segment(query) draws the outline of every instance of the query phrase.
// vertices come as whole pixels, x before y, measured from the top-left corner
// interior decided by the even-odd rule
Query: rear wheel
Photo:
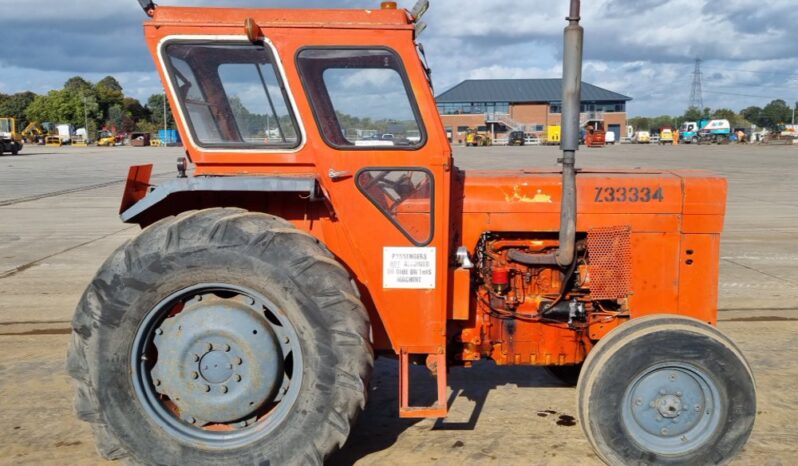
[[[662,464],[671,465],[722,464],[730,461],[746,442],[752,430],[756,411],[756,393],[754,380],[750,367],[735,344],[716,329],[699,321],[679,316],[660,315],[633,320],[615,330],[596,345],[587,358],[577,389],[579,419],[589,441],[600,457],[609,464]]]
[[[68,371],[76,382],[76,410],[79,417],[92,424],[100,454],[109,459],[125,458],[148,464],[322,464],[327,456],[346,441],[352,423],[365,404],[366,386],[373,363],[368,318],[346,271],[317,240],[276,217],[234,209],[213,209],[180,215],[157,223],[111,255],[86,291],[73,318],[74,333],[68,356]]]

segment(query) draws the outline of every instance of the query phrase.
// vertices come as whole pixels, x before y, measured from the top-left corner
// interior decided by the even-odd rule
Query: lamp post
[[[88,126],[87,105],[87,101],[85,95],[82,98],[84,109],[84,127],[86,134],[85,136],[87,140],[89,139]]]
[[[165,92],[163,98],[163,112],[164,128],[164,132],[162,140],[162,146],[167,148],[168,144],[168,136],[167,113],[167,97]]]

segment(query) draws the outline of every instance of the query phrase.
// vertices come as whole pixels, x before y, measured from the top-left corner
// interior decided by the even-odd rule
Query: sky
[[[798,51],[792,31],[798,22],[798,6],[794,0],[587,0],[583,2],[583,25],[586,30],[584,81],[633,97],[627,111],[633,116],[683,113],[689,102],[695,57],[702,58],[704,106],[737,110],[753,105],[761,106],[778,97],[790,103],[798,100]],[[12,21],[4,21],[0,33],[0,94],[29,90],[40,93],[61,87],[70,76],[80,75],[94,82],[109,74],[120,80],[127,94],[142,100],[163,90],[142,35],[141,23],[146,19],[136,0],[38,0],[33,10],[30,0],[0,0],[0,11],[15,11]],[[465,79],[496,78],[549,78],[561,76],[562,33],[568,8],[568,0],[431,0],[431,7],[424,20],[429,26],[422,37],[438,95]],[[262,7],[314,7],[375,8],[380,0],[163,0],[163,4]],[[399,0],[400,7],[411,8],[416,0]]]

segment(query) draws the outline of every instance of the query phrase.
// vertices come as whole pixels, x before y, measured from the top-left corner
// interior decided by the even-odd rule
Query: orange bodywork
[[[628,170],[582,170],[578,175],[578,231],[581,238],[601,228],[620,227],[630,231],[631,289],[611,311],[590,304],[589,283],[577,297],[587,302],[587,319],[582,325],[507,318],[507,314],[532,315],[550,303],[562,284],[561,274],[550,267],[525,268],[507,259],[508,250],[519,247],[531,252],[555,249],[560,220],[561,172],[541,170],[494,172],[459,171],[453,164],[452,153],[416,43],[413,18],[403,10],[268,10],[159,7],[145,27],[146,39],[164,83],[183,140],[197,176],[313,176],[318,183],[324,202],[313,202],[289,194],[190,202],[185,209],[232,203],[284,217],[322,241],[355,278],[371,317],[375,350],[396,353],[404,363],[414,354],[428,355],[439,378],[439,391],[445,384],[445,361],[465,363],[488,356],[500,364],[560,365],[581,363],[596,340],[627,319],[657,313],[685,314],[715,324],[720,235],[724,218],[726,181],[706,173],[687,171]],[[163,44],[173,39],[198,38],[249,43],[244,25],[250,17],[273,49],[281,67],[287,93],[292,97],[301,134],[301,144],[294,150],[264,152],[202,148],[194,141],[160,53]],[[300,49],[313,46],[378,47],[394,50],[401,58],[426,136],[425,144],[417,150],[342,150],[328,146],[315,122],[312,104],[305,92],[295,60]],[[406,202],[397,212],[398,220],[417,230],[430,229],[432,238],[425,248],[434,248],[434,287],[426,289],[391,289],[383,287],[385,247],[416,247],[355,183],[360,169],[423,169],[431,175],[432,202]],[[506,270],[495,273],[494,281],[501,282],[506,272],[513,283],[488,285],[478,270],[458,267],[453,254],[462,245],[474,259],[481,247],[492,247],[491,265]],[[441,409],[410,413],[404,379],[400,395],[404,415],[440,415]],[[505,310],[491,311],[490,302],[497,299],[507,303]],[[583,281],[591,274],[584,263],[577,272]],[[402,378],[407,378],[406,365],[402,364]]]

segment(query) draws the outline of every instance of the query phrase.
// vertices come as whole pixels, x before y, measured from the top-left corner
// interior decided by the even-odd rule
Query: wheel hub
[[[655,403],[659,415],[665,418],[675,418],[679,416],[682,410],[680,397],[671,395],[660,396]]]
[[[631,437],[645,449],[664,454],[678,454],[698,447],[717,429],[720,422],[719,394],[712,379],[698,368],[679,363],[672,363],[657,366],[637,377],[626,391],[622,411],[622,418],[625,426]]]
[[[181,312],[164,320],[156,330],[153,342],[158,352],[158,358],[150,373],[156,392],[168,396],[180,411],[180,417],[191,424],[226,423],[253,418],[257,410],[267,403],[275,401],[278,390],[283,384],[283,351],[275,330],[264,317],[253,299],[241,295],[225,298],[211,294],[198,296],[187,302]]]
[[[217,384],[227,381],[233,374],[233,367],[232,360],[224,353],[220,351],[211,351],[202,356],[199,363],[199,373],[206,382]]]

